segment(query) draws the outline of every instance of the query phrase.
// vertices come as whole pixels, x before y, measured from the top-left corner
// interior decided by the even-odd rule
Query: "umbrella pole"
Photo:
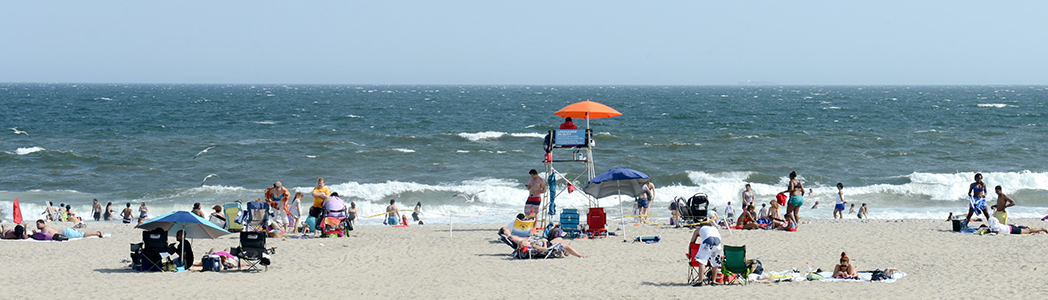
[[[624,224],[625,215],[623,213],[622,207],[620,181],[616,180],[617,192],[617,196],[619,199],[619,205],[620,215],[620,225],[622,228],[622,234],[623,242],[626,242],[626,227]]]

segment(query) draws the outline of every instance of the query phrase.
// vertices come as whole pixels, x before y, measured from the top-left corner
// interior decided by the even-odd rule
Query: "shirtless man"
[[[1015,202],[1007,195],[1003,193],[1003,188],[999,185],[995,187],[995,191],[997,194],[997,203],[993,207],[995,211],[993,216],[999,220],[1001,224],[1008,224],[1008,215],[1005,208],[1009,207],[1014,206]]]
[[[400,215],[397,207],[395,204],[395,199],[390,199],[390,205],[386,207],[387,217],[387,225],[398,225],[398,220],[400,219]]]
[[[122,223],[127,224],[131,223],[132,217],[132,211],[130,207],[132,205],[129,203],[127,203],[125,209],[121,212],[122,222]]]
[[[529,192],[529,196],[526,201],[524,212],[529,219],[535,218],[539,212],[540,207],[542,200],[542,195],[546,192],[547,188],[546,184],[535,169],[531,169],[529,173],[531,177],[525,187]]]
[[[94,198],[92,207],[93,219],[96,221],[100,221],[102,216],[102,207],[100,203],[96,198],[95,200]]]

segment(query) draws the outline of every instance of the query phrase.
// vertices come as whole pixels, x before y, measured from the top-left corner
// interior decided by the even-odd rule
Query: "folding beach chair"
[[[267,234],[264,232],[249,232],[245,231],[240,233],[240,246],[230,251],[236,257],[241,261],[249,263],[248,270],[253,270],[260,271],[258,265],[264,266],[267,271],[270,263],[268,255],[274,253],[273,249],[266,249],[265,246]],[[241,270],[241,264],[238,262],[238,270]]]
[[[240,211],[240,207],[238,203],[234,202],[231,202],[223,204],[223,213],[225,214],[226,222],[225,226],[223,228],[231,232],[237,232],[243,230],[243,226],[241,224],[234,222],[239,216]]]
[[[164,259],[169,255],[168,251],[167,234],[163,229],[158,228],[151,231],[143,231],[143,242],[138,244],[131,244],[132,258],[132,267],[139,271],[163,271]],[[136,256],[138,261],[136,262]]]
[[[246,210],[236,221],[244,226],[244,231],[266,231],[264,226],[268,224],[269,219],[269,215],[270,204],[260,201],[252,201],[247,203]]]
[[[723,249],[725,257],[721,270],[722,275],[726,278],[725,284],[733,283],[740,283],[740,278],[742,284],[745,285],[748,281],[748,276],[750,272],[750,268],[746,264],[746,248],[744,244],[743,246],[723,246]],[[730,283],[727,279],[730,278]]]
[[[560,214],[560,226],[566,235],[571,238],[575,238],[581,235],[582,231],[580,227],[580,215],[576,209],[564,209]]]
[[[687,284],[693,284],[701,281],[704,283],[709,283],[710,276],[712,272],[711,268],[707,268],[705,274],[700,274],[698,268],[707,262],[699,262],[694,259],[696,255],[702,244],[689,243],[689,252],[687,253],[688,261],[688,273]]]

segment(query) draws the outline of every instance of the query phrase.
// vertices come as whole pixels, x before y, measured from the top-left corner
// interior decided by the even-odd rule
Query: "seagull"
[[[201,187],[204,186],[204,182],[206,182],[206,180],[212,177],[216,177],[219,175],[215,174],[210,174],[206,176],[201,183]]]
[[[212,149],[216,148],[218,146],[216,145],[217,146],[212,146],[208,147],[205,149],[196,154],[193,158],[194,159],[203,154],[207,152]]]
[[[12,130],[13,130],[14,134],[18,135],[19,134],[24,134],[28,136],[26,137],[31,137],[27,132],[18,130],[17,128],[8,128]]]
[[[475,201],[476,199],[477,194],[478,194],[485,191],[483,189],[475,194],[468,194],[461,192],[457,193],[452,197],[463,197],[466,201],[466,203],[471,203]]]

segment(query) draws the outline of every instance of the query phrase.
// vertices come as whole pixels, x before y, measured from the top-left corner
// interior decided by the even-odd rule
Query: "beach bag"
[[[750,270],[751,270],[750,274],[762,274],[764,270],[762,264],[759,260],[755,259],[752,259],[747,261],[747,265]]]
[[[216,256],[212,256],[204,256],[202,260],[202,264],[203,270],[201,271],[210,271],[219,272],[222,270],[222,266],[221,262],[220,257]]]
[[[874,270],[871,274],[871,281],[879,281],[883,280],[888,279],[888,278],[885,273],[881,270]]]
[[[52,236],[52,240],[55,241],[64,241],[69,240],[67,239],[69,238],[62,234],[55,234]]]

